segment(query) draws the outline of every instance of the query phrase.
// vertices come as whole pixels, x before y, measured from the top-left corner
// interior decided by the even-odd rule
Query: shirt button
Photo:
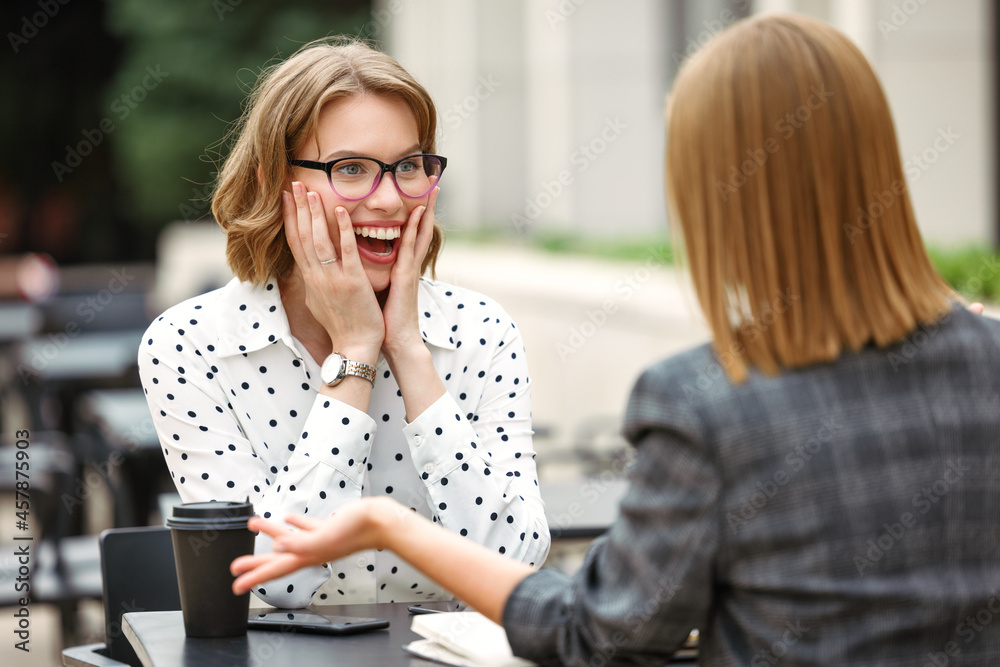
[[[434,472],[436,466],[432,463],[426,463],[424,467],[425,472],[430,473]]]
[[[422,444],[423,440],[422,436],[418,435],[416,435],[413,440],[414,446],[418,447]]]
[[[364,558],[359,558],[357,562],[357,567],[362,569],[366,567],[367,563],[366,559]]]

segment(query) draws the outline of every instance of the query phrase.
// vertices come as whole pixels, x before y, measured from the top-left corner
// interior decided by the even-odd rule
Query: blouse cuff
[[[377,426],[375,421],[367,414],[343,402],[318,394],[301,433],[299,443],[303,453],[312,456],[338,470],[360,486]]]
[[[477,444],[477,434],[468,422],[461,416],[459,407],[451,395],[446,392],[441,397],[413,421],[406,425],[402,431],[410,447],[410,452],[413,463],[426,485],[430,486],[459,466],[473,458]]]

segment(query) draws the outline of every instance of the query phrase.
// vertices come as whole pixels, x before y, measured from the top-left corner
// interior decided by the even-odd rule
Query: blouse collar
[[[223,288],[219,304],[219,337],[216,348],[220,357],[251,353],[281,341],[298,353],[294,344],[276,280],[270,279],[263,287],[234,279]],[[455,307],[443,300],[440,287],[433,281],[422,277],[418,286],[418,318],[422,337],[427,344],[446,349],[457,349],[450,329],[454,314],[449,318],[444,314]]]

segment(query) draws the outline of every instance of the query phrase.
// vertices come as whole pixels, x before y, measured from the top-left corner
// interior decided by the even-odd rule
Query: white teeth
[[[387,240],[398,239],[401,235],[401,227],[388,228],[382,227],[354,227],[354,233],[359,236]]]

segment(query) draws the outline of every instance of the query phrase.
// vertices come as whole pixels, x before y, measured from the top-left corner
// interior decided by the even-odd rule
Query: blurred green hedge
[[[928,252],[934,265],[945,280],[967,299],[974,301],[988,301],[996,303],[1000,302],[1000,253],[997,249],[979,245],[955,249],[928,248]]]

